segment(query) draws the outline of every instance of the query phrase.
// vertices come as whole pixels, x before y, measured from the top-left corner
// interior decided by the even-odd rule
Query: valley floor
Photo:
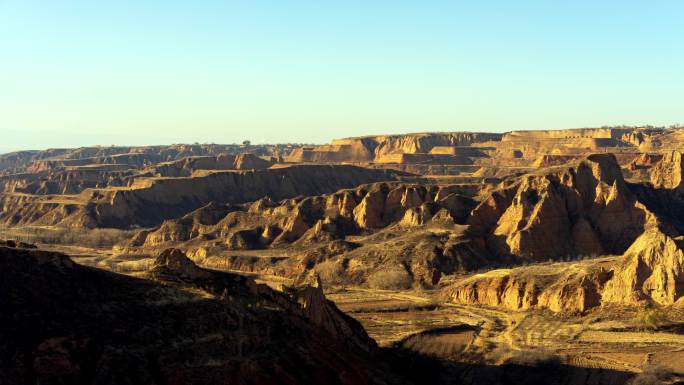
[[[673,381],[684,379],[684,311],[673,309],[666,315],[668,321],[657,331],[643,331],[635,320],[638,311],[622,308],[598,309],[583,315],[572,316],[556,314],[548,311],[504,311],[493,308],[440,303],[434,291],[395,291],[360,288],[329,288],[326,294],[340,309],[360,321],[371,337],[384,347],[399,347],[437,358],[461,363],[497,365],[508,363],[535,366],[547,360],[558,360],[567,366],[637,373],[658,370],[675,374]],[[280,279],[261,277],[276,287],[284,282]]]

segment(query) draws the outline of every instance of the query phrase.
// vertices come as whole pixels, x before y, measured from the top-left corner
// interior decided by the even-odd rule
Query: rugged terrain
[[[102,268],[166,287],[212,281],[201,295],[221,299],[220,279],[266,282],[272,289],[245,282],[258,298],[308,321],[324,333],[343,336],[350,361],[372,363],[350,383],[375,382],[370,373],[386,376],[387,381],[425,382],[402,370],[407,360],[435,374],[429,381],[448,384],[454,376],[466,383],[514,383],[621,384],[635,376],[656,383],[676,383],[684,373],[677,358],[684,349],[684,240],[683,129],[615,128],[510,132],[501,134],[457,132],[375,136],[334,140],[330,145],[208,145],[64,149],[0,155],[1,237],[36,244],[45,252],[12,249],[24,256],[70,254],[75,274],[104,274],[118,282],[132,278],[102,273]],[[192,275],[178,281],[169,271],[170,256]],[[325,299],[322,287],[341,310],[360,321],[362,328]],[[314,365],[340,372],[339,366],[320,361]],[[382,348],[375,354],[373,338]]]

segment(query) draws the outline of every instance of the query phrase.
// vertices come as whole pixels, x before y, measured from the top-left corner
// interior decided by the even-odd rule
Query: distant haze
[[[447,1],[354,1],[336,2],[286,1],[202,2],[158,1],[73,1],[0,0],[0,151],[99,144],[157,144],[184,142],[233,143],[248,139],[254,143],[295,142],[324,143],[333,138],[385,133],[467,130],[476,131],[584,127],[618,124],[641,125],[667,125],[683,121],[684,42],[684,1],[499,1],[477,2]]]

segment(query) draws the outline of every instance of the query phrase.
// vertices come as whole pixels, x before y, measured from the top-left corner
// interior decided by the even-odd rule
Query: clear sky
[[[267,1],[116,1],[0,0],[0,150],[95,144],[134,144],[192,142],[326,142],[335,137],[437,130],[503,131],[513,129],[561,128],[625,124],[669,125],[684,120],[684,1],[549,1],[291,1],[287,0]]]

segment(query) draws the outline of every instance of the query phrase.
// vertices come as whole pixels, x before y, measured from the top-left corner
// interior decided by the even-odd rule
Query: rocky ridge
[[[48,196],[44,197],[21,194],[0,194],[0,222],[10,226],[23,225],[48,225],[86,227],[107,227],[128,228],[138,226],[146,227],[158,225],[163,220],[180,216],[213,201],[224,203],[241,203],[255,200],[265,196],[281,199],[301,195],[314,195],[330,192],[364,183],[393,179],[402,173],[392,171],[366,169],[353,166],[329,165],[307,165],[252,171],[216,171],[193,177],[163,178],[138,178],[131,186],[123,188],[87,189],[77,196]]]
[[[159,228],[142,232],[136,235],[128,247],[155,247],[168,243],[188,241],[197,238],[224,239],[230,249],[255,249],[296,242],[303,243],[342,239],[346,236],[379,229],[394,224],[405,226],[420,226],[433,220],[448,223],[463,222],[475,203],[459,185],[431,186],[392,182],[361,185],[354,189],[343,190],[327,195],[291,199],[275,202],[269,198],[264,198],[249,204],[227,206],[212,204],[199,209],[179,219],[166,221]]]

